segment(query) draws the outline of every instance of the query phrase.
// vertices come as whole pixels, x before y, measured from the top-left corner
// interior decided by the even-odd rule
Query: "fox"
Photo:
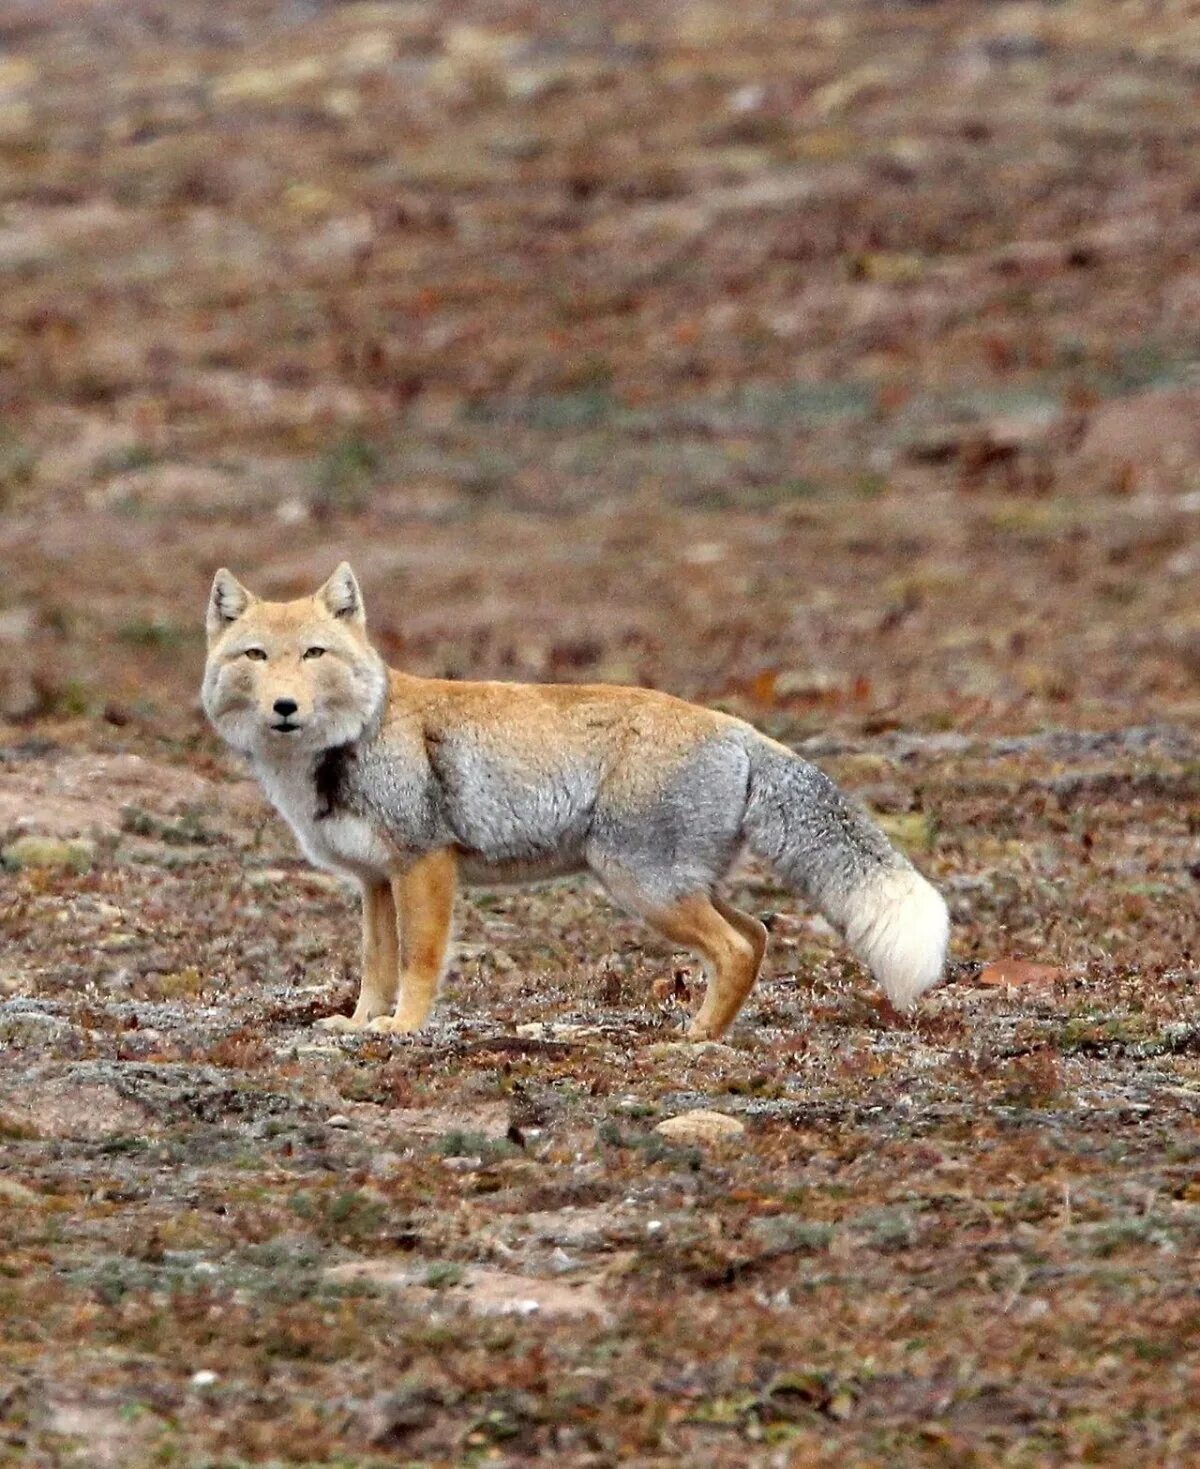
[[[459,885],[501,885],[590,873],[616,904],[701,961],[707,985],[686,1037],[711,1042],[726,1034],[757,979],[768,944],[760,919],[733,906],[717,889],[745,849],[757,855],[837,929],[898,1010],[907,1010],[942,976],[950,922],[944,900],[852,798],[821,770],[741,719],[652,689],[604,684],[537,684],[422,677],[389,668],[369,640],[361,586],[344,561],[313,595],[289,601],[261,600],[222,567],[214,576],[207,611],[202,707],[220,738],[250,762],[269,800],[291,828],[308,861],[358,883],[362,898],[362,958],[359,994],[353,1012],[316,1021],[330,1030],[411,1034],[428,1020],[446,964]]]

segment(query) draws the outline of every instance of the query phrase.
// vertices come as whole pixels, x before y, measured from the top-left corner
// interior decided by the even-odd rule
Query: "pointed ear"
[[[214,640],[231,624],[241,617],[256,599],[226,568],[221,568],[215,574],[209,599],[206,623],[207,634],[210,641]]]
[[[343,561],[328,580],[317,593],[317,599],[326,609],[332,617],[351,621],[361,626],[365,625],[365,611],[359,585],[349,564]]]

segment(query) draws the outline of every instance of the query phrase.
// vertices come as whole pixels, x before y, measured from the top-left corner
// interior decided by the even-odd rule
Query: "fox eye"
[[[257,661],[265,661],[268,657],[266,650],[260,647],[251,647],[243,651],[245,657]]]
[[[313,646],[306,649],[303,655],[303,659],[313,659],[321,657],[326,653],[326,648],[319,646]]]

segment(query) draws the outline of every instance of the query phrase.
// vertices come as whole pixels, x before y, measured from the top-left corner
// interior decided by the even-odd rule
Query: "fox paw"
[[[398,1035],[405,1035],[410,1034],[417,1030],[422,1022],[397,1015],[377,1017],[368,1023],[367,1029],[375,1033]]]
[[[334,1032],[356,1032],[367,1028],[368,1021],[343,1014],[335,1014],[317,1020],[315,1023],[317,1027]]]

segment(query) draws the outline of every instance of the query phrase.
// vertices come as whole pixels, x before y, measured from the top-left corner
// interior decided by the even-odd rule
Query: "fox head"
[[[367,640],[362,595],[350,566],[343,562],[315,595],[284,603],[257,599],[224,567],[214,577],[207,613],[208,652],[202,690],[202,704],[213,726],[234,749],[273,764],[298,754],[311,756],[358,739],[381,711],[387,690],[387,668]]]

